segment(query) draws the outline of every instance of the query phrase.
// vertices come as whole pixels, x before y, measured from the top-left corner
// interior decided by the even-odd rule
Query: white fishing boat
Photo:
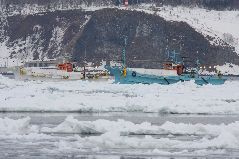
[[[22,76],[34,78],[45,78],[56,79],[73,80],[94,79],[109,79],[108,72],[104,67],[104,66],[93,66],[93,64],[92,63],[88,63],[88,64],[82,67],[78,67],[75,63],[64,61],[55,60],[41,61],[35,60],[37,61],[30,61],[25,63],[24,65],[25,66],[20,68],[20,76]],[[102,65],[106,63],[102,62]]]

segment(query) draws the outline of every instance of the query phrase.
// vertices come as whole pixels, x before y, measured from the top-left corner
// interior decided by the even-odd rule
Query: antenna
[[[124,46],[122,52],[122,57],[123,67],[126,67],[126,52],[127,40],[127,36],[124,36]]]
[[[86,48],[85,46],[84,53],[84,59],[86,63]]]
[[[184,58],[180,56],[180,53],[176,53],[175,49],[174,51],[170,52],[171,51],[167,51],[168,59],[169,60],[170,60],[175,63],[178,64],[178,63],[182,63],[183,60],[181,59]]]
[[[200,69],[200,62],[198,58],[197,57],[196,64],[196,68],[198,72]]]
[[[84,49],[85,47],[84,52],[84,62],[83,63],[84,67],[83,74],[83,78],[86,79],[86,46],[84,44]]]

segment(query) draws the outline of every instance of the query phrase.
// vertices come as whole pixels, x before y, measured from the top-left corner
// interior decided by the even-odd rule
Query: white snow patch
[[[234,64],[228,63],[224,64],[226,65],[220,66],[216,66],[217,70],[221,71],[222,74],[229,75],[239,75],[239,66]]]
[[[0,59],[9,57],[9,49],[6,45],[6,41],[2,43],[0,43]]]
[[[30,117],[25,117],[27,118],[24,118],[16,120],[8,118],[0,118],[0,135],[4,135],[17,134],[23,134],[21,135],[32,133],[38,132],[38,127],[36,126],[30,126]]]
[[[64,34],[66,29],[65,28],[61,28],[57,26],[57,27],[54,28],[52,32],[52,38],[50,40],[49,47],[48,47],[50,51],[52,48],[56,48],[54,52],[51,52],[55,55],[59,54],[60,50],[62,49],[62,45]],[[40,59],[45,59],[43,58],[48,56],[46,55],[45,55],[44,53],[40,55]]]

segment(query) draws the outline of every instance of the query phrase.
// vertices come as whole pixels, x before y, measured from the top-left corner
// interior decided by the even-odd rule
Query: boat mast
[[[85,53],[84,58],[84,67],[83,74],[83,78],[86,79],[86,47],[85,49],[84,52],[85,50],[84,55]]]
[[[125,78],[127,74],[126,63],[126,52],[127,40],[127,36],[125,36],[124,39],[124,46],[122,51],[122,55],[123,69],[123,75]]]
[[[122,52],[122,57],[123,67],[126,68],[126,52],[127,40],[127,36],[125,36],[124,39],[124,46]]]

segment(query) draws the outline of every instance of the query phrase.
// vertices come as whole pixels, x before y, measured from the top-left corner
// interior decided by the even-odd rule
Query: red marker
[[[128,1],[129,0],[125,0],[125,7],[128,7],[128,3],[129,5]]]

